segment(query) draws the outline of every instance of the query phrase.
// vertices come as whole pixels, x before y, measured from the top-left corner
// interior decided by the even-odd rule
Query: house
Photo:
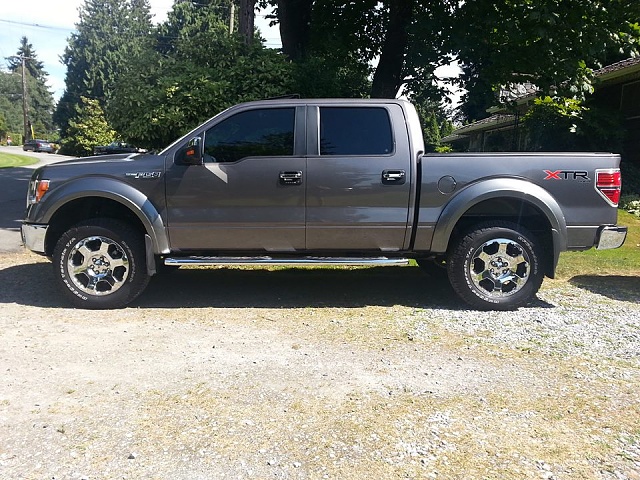
[[[536,90],[534,84],[508,86],[501,91],[502,100],[507,100],[513,106],[508,110],[503,107],[494,107],[488,110],[492,115],[485,119],[460,127],[440,141],[450,144],[454,149],[464,151],[519,151],[526,150],[527,140],[521,128],[521,119],[536,98]],[[625,159],[640,166],[640,57],[623,60],[594,72],[596,79],[594,93],[590,101],[593,105],[610,108],[613,106],[624,115],[624,126],[627,132],[622,154]]]

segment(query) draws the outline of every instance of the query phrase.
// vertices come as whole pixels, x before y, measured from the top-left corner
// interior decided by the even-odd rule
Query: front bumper
[[[619,226],[605,226],[599,230],[596,244],[596,248],[600,250],[607,249],[613,249],[618,248],[623,245],[627,235],[627,227]]]
[[[32,224],[23,223],[21,229],[22,240],[26,248],[37,253],[45,253],[45,241],[48,225]]]

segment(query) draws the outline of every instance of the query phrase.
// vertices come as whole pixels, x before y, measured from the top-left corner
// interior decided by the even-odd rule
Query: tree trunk
[[[277,0],[278,16],[283,53],[289,57],[292,61],[299,61],[305,59],[307,55],[310,41],[311,19],[314,0]]]
[[[243,39],[245,44],[249,45],[253,42],[254,36],[255,10],[255,5],[257,0],[240,0],[239,23],[239,32]]]
[[[389,20],[379,62],[374,75],[371,94],[371,98],[395,98],[403,82],[403,75],[404,59],[409,39],[408,28],[412,21],[413,7],[414,0],[393,0],[388,2],[390,5]]]

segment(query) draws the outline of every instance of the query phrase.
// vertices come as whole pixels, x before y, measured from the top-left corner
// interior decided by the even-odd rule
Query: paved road
[[[20,250],[22,246],[20,232],[20,227],[26,204],[26,195],[28,181],[34,169],[43,165],[68,159],[72,157],[44,153],[24,152],[20,146],[0,147],[0,152],[18,154],[37,158],[41,161],[36,164],[23,167],[7,168],[0,169],[0,253]]]

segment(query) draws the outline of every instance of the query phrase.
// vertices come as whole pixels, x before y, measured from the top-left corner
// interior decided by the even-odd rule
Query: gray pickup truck
[[[22,233],[25,246],[52,259],[56,281],[72,304],[85,308],[117,308],[128,304],[142,292],[153,275],[166,266],[236,264],[351,265],[398,264],[413,259],[431,274],[447,276],[455,292],[474,308],[507,310],[523,306],[534,298],[545,275],[553,278],[560,251],[618,247],[624,243],[627,228],[616,225],[621,179],[617,154],[540,154],[518,153],[425,155],[419,119],[412,104],[401,100],[268,100],[237,105],[208,120],[158,154],[112,155],[67,161],[37,169],[30,181]]]

